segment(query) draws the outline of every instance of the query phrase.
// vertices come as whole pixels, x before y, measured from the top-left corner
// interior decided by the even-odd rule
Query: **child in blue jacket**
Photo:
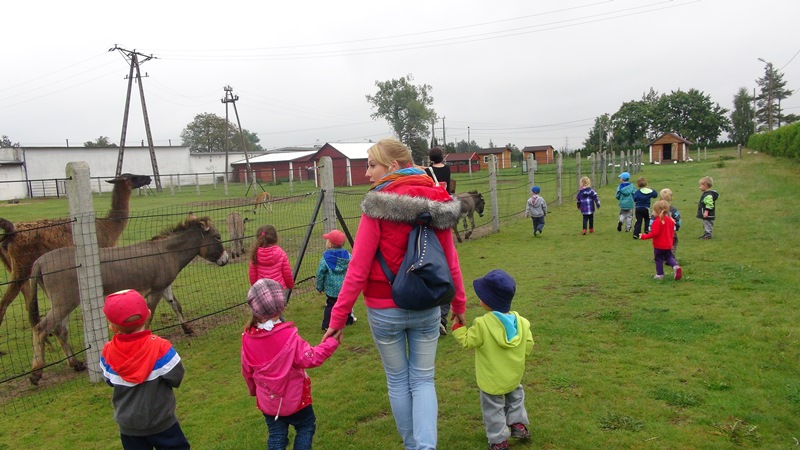
[[[621,231],[624,222],[626,233],[631,230],[633,216],[634,202],[633,196],[637,189],[629,182],[630,178],[630,174],[627,172],[622,172],[619,177],[621,181],[616,191],[615,197],[619,202],[620,209],[617,230]]]
[[[329,233],[322,236],[326,241],[326,249],[320,261],[316,275],[316,289],[327,296],[326,304],[321,325],[323,331],[327,330],[329,326],[331,314],[333,307],[337,301],[348,266],[352,255],[343,247],[346,238],[342,231],[334,229]],[[346,323],[348,326],[357,320],[351,311]]]
[[[637,180],[638,190],[634,193],[635,213],[636,220],[634,225],[633,238],[638,240],[643,227],[645,233],[649,233],[650,201],[658,196],[657,192],[647,186],[647,182],[646,178],[642,177]]]

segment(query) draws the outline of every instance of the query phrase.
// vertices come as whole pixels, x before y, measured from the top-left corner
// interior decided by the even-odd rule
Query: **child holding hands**
[[[319,366],[334,353],[339,344],[337,339],[330,337],[314,348],[300,337],[297,329],[292,322],[283,322],[280,317],[286,305],[282,286],[272,279],[260,279],[253,284],[248,293],[247,300],[253,314],[242,335],[242,346],[241,353],[242,373],[251,396],[255,396],[257,406],[264,416],[269,432],[267,446],[269,450],[285,450],[289,442],[288,435],[288,425],[294,426],[296,432],[293,449],[310,450],[316,427],[316,420],[312,406],[311,383],[305,369]]]
[[[482,413],[490,450],[508,449],[508,437],[527,439],[531,436],[528,429],[529,419],[524,405],[525,397],[521,382],[525,369],[525,359],[532,351],[534,345],[529,321],[510,309],[516,289],[515,280],[503,270],[492,270],[486,275],[473,281],[473,287],[480,300],[481,307],[489,312],[475,319],[472,326],[466,329],[460,322],[453,325],[453,335],[464,348],[475,349],[476,353],[475,361],[477,382],[479,388]]]

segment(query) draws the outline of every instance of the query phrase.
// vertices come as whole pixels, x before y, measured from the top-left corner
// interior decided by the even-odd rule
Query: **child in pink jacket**
[[[280,317],[286,305],[282,286],[272,279],[260,279],[253,284],[248,293],[248,302],[253,314],[242,335],[242,348],[241,352],[242,374],[247,384],[250,395],[256,397],[258,408],[264,415],[268,430],[267,448],[271,450],[285,449],[289,442],[287,428],[291,425],[295,427],[296,434],[293,448],[299,450],[311,449],[316,426],[311,394],[311,381],[304,369],[319,366],[334,353],[339,344],[338,340],[331,337],[324,340],[320,345],[313,347],[300,337],[297,329],[292,322],[283,322]]]
[[[277,245],[278,241],[277,231],[273,225],[265,225],[258,229],[256,235],[256,240],[251,251],[249,267],[249,279],[252,286],[258,280],[264,278],[275,280],[285,289],[290,289],[294,288],[294,281],[291,267],[290,267],[287,254],[281,247]]]

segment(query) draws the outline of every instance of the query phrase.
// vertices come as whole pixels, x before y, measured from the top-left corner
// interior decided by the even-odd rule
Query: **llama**
[[[255,197],[254,204],[253,214],[257,214],[256,213],[260,205],[270,212],[272,212],[272,207],[271,196],[269,192],[264,191],[260,193]]]
[[[0,325],[8,307],[21,291],[27,304],[30,300],[30,286],[28,282],[33,264],[38,258],[49,251],[64,247],[74,246],[72,235],[72,219],[48,219],[14,224],[6,219],[0,218],[0,227],[5,233],[0,240],[0,259],[10,274],[11,281],[0,302]],[[149,184],[151,180],[150,176],[126,173],[106,182],[114,184],[111,202],[111,208],[106,217],[96,219],[97,242],[100,248],[115,246],[127,225],[129,217],[129,203],[132,190]]]
[[[231,257],[236,258],[245,253],[244,246],[244,242],[245,224],[250,220],[247,218],[243,218],[241,214],[237,212],[231,212],[227,217],[226,224],[231,244]]]

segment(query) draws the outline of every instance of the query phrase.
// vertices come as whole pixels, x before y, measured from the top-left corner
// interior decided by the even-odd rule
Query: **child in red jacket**
[[[656,268],[656,275],[653,277],[658,280],[663,279],[664,275],[663,266],[665,262],[674,269],[674,280],[680,280],[682,276],[682,270],[674,258],[671,251],[674,238],[675,223],[670,214],[670,204],[665,200],[659,200],[653,206],[654,214],[655,218],[651,227],[650,233],[642,234],[640,240],[653,239],[654,257]]]
[[[256,239],[251,250],[248,274],[251,285],[260,279],[267,278],[277,281],[285,289],[293,289],[295,285],[292,272],[286,252],[278,245],[278,236],[277,231],[273,225],[266,225],[259,228],[256,233]]]

